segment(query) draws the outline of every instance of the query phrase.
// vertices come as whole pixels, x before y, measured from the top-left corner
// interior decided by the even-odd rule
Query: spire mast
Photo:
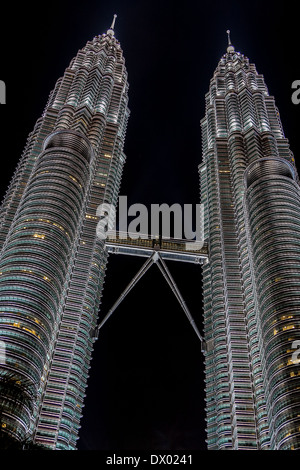
[[[114,31],[115,23],[117,16],[118,15],[114,14],[113,20],[111,25],[109,29],[107,30],[107,34],[112,35],[110,36],[114,36]]]
[[[230,34],[230,30],[225,31],[227,32],[228,38],[228,46],[233,45],[231,43]]]
[[[114,30],[115,24],[115,23],[117,16],[115,13],[113,19],[110,29],[113,30]]]
[[[229,29],[225,32],[227,32],[228,38],[228,44],[227,51],[228,53],[233,52],[234,52],[235,48],[234,50],[234,47],[231,42],[230,34],[230,30]]]

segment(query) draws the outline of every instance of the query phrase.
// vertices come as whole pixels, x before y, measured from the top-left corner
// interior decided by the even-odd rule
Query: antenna
[[[113,30],[114,30],[115,23],[117,16],[115,13],[113,19],[110,29]]]
[[[228,38],[228,44],[229,46],[233,44],[231,44],[230,34],[230,30],[225,31],[227,32]]]
[[[230,31],[229,29],[225,32],[227,32],[228,38],[228,43],[227,52],[230,53],[234,52],[235,51],[234,47],[231,42],[230,35]]]

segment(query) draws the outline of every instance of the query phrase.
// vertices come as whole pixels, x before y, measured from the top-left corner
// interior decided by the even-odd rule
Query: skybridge
[[[109,318],[127,295],[153,264],[156,264],[178,301],[201,343],[201,351],[206,352],[205,343],[187,306],[174,280],[166,263],[166,260],[194,263],[201,265],[208,263],[208,249],[207,244],[202,241],[193,241],[178,239],[159,237],[151,238],[147,235],[137,237],[127,233],[118,232],[110,233],[108,231],[105,245],[109,254],[117,254],[142,257],[146,258],[146,261],[121,294],[112,307],[97,327],[94,336],[97,340],[100,330]]]
[[[191,241],[183,239],[179,239],[160,237],[151,238],[147,235],[140,235],[138,239],[135,234],[131,234],[120,232],[116,232],[112,235],[108,235],[105,243],[108,253],[121,254],[143,257],[150,257],[155,252],[159,253],[161,258],[165,260],[169,260],[186,262],[204,264],[208,261],[208,251],[207,244],[202,241]]]

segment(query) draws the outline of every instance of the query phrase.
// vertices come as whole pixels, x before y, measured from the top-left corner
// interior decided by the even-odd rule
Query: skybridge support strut
[[[112,307],[98,326],[97,326],[95,334],[95,339],[97,339],[99,334],[99,332],[102,327],[120,304],[124,299],[126,296],[143,276],[148,270],[152,265],[154,262],[154,258],[156,253],[154,252],[151,257],[147,258],[146,262],[143,264],[141,268],[131,281],[127,286],[123,292],[119,297]]]
[[[171,289],[178,301],[186,315],[190,323],[197,335],[201,343],[201,348],[202,352],[205,352],[205,343],[203,338],[200,333],[192,316],[179,290],[166,264],[158,252],[158,259],[156,263],[169,285]]]
[[[147,259],[141,268],[131,281],[106,315],[100,323],[96,328],[94,336],[94,339],[98,339],[99,333],[100,330],[126,296],[143,276],[154,263],[156,264],[166,280],[182,308],[199,339],[201,343],[201,351],[205,354],[205,342],[199,331],[193,318],[177,286],[166,264],[162,258],[159,252],[154,250],[151,255]]]

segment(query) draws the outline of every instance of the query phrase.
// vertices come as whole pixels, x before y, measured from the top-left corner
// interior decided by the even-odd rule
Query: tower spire
[[[227,32],[228,38],[228,44],[230,47],[231,43],[230,34],[230,30],[225,31]]]
[[[114,35],[114,29],[115,23],[117,16],[118,15],[114,14],[113,20],[111,25],[107,32],[109,34]]]
[[[114,30],[115,23],[117,16],[115,13],[113,19],[110,29]]]
[[[230,30],[229,29],[225,32],[227,32],[228,38],[228,44],[227,51],[228,53],[233,52],[234,52],[235,48],[234,50],[234,47],[231,42],[230,34]]]

